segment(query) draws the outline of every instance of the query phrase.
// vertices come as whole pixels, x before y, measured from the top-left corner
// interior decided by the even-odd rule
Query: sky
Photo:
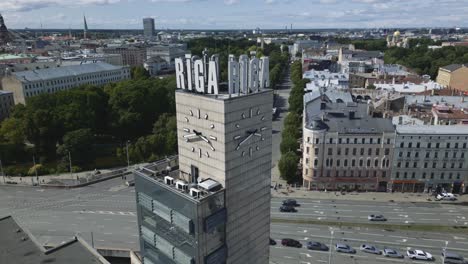
[[[142,29],[142,17],[155,17],[156,29],[253,29],[258,27],[264,29],[281,29],[292,24],[295,29],[324,28],[376,28],[421,27],[468,27],[468,0],[0,0],[0,10],[8,27],[17,29],[30,28],[54,28],[83,28],[83,15],[86,15],[89,29]]]

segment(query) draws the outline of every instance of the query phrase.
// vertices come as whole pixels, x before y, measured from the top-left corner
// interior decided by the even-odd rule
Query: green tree
[[[285,180],[289,183],[293,183],[299,181],[300,179],[297,174],[299,158],[294,152],[288,152],[282,155],[278,165],[280,173],[280,177]]]
[[[285,153],[293,151],[294,153],[299,147],[298,138],[293,135],[289,134],[291,133],[287,131],[283,131],[282,138],[282,140],[280,144],[280,149],[281,153]]]
[[[131,68],[131,78],[135,80],[144,79],[148,79],[150,76],[149,72],[142,66],[135,66]]]
[[[85,165],[88,163],[93,162],[95,157],[94,154],[94,136],[90,129],[77,129],[79,130],[72,131],[65,134],[63,138],[63,143],[57,147],[57,154],[62,157],[63,160],[68,160],[69,151],[72,156],[72,160],[74,164]]]
[[[5,143],[10,143],[18,146],[23,145],[23,144],[25,140],[25,136],[24,125],[21,119],[15,118],[12,117],[5,120],[1,123],[0,124],[0,141],[1,141]]]

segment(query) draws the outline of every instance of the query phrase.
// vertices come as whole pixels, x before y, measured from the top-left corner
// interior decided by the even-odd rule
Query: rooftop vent
[[[190,195],[195,198],[200,198],[202,193],[202,191],[195,188],[190,188]]]
[[[174,183],[174,178],[173,178],[169,176],[165,176],[164,179],[165,184],[169,185],[173,185]]]
[[[176,182],[176,188],[183,191],[187,191],[188,189],[188,184],[186,182],[179,180],[177,181]]]

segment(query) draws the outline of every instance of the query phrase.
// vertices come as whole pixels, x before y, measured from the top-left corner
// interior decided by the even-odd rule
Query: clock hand
[[[201,135],[198,136],[207,143],[210,144],[210,142],[205,136]]]
[[[242,145],[247,141],[254,135],[252,133],[250,134],[243,140],[239,143],[236,149],[238,150],[240,147]]]

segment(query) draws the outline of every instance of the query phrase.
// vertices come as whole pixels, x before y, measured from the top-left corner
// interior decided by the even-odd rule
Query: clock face
[[[210,156],[210,151],[214,153],[215,149],[212,144],[213,141],[217,141],[217,139],[214,135],[205,134],[202,132],[195,129],[191,129],[187,127],[183,128],[183,129],[186,134],[182,136],[187,143],[194,143],[194,144],[191,148],[191,152],[196,152],[200,158],[204,157],[209,158]],[[185,118],[186,123],[189,124],[191,120],[195,121],[197,119],[202,119],[209,120],[209,117],[207,113],[202,114],[200,109],[190,109],[188,114]],[[213,124],[209,124],[208,130],[213,130],[216,126]],[[199,141],[201,144],[195,143]]]
[[[263,133],[268,128],[264,126],[260,126],[256,128],[250,128],[239,134],[234,136],[234,139],[237,144],[235,150],[240,151],[241,157],[247,156],[252,157],[253,153],[260,150],[259,143],[265,140]],[[261,124],[265,119],[264,115],[259,108],[251,108],[246,112],[241,113],[241,118],[238,123],[234,124],[235,128],[242,130],[242,123],[247,121],[251,122],[255,122],[255,124]]]

